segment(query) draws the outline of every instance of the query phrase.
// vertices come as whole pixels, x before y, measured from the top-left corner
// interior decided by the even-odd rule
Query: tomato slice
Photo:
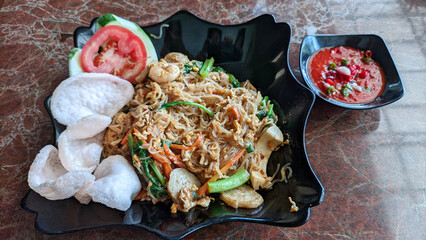
[[[145,46],[140,38],[124,27],[114,25],[110,25],[102,28],[91,37],[82,49],[81,58],[82,67],[85,72],[104,73],[108,73],[114,75],[132,82],[142,71],[146,66],[147,55]]]

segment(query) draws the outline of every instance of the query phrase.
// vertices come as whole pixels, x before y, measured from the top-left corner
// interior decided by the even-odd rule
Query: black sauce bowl
[[[356,35],[333,35],[307,35],[302,42],[300,52],[300,62],[299,62],[302,75],[309,88],[318,96],[325,101],[338,106],[350,109],[370,109],[380,107],[394,102],[401,98],[404,94],[404,87],[402,81],[386,43],[380,36],[372,34]],[[373,53],[373,59],[379,63],[383,70],[385,77],[385,88],[382,94],[377,99],[372,102],[363,104],[351,104],[338,101],[330,98],[325,94],[323,93],[314,85],[309,76],[308,67],[309,58],[317,51],[323,48],[330,47],[336,47],[339,46],[347,46],[362,50],[371,50]]]

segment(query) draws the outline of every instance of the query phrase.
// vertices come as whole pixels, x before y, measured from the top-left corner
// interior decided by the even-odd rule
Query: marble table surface
[[[0,239],[157,239],[155,235],[138,229],[119,227],[104,228],[61,235],[43,235],[34,229],[35,215],[21,210],[20,201],[28,189],[27,172],[35,156],[42,147],[53,142],[52,125],[43,105],[43,101],[68,74],[67,57],[73,45],[72,36],[75,27],[88,25],[92,19],[106,13],[113,13],[130,19],[143,26],[161,21],[180,10],[185,9],[208,21],[223,24],[234,24],[244,22],[266,13],[273,14],[277,21],[285,21],[291,24],[293,32],[290,54],[290,65],[298,80],[302,82],[298,61],[300,43],[307,34],[331,33],[342,34],[371,33],[380,35],[386,41],[404,83],[407,94],[399,101],[381,108],[361,111],[342,109],[317,100],[310,115],[306,130],[306,148],[312,167],[325,189],[325,201],[312,209],[309,221],[300,227],[289,228],[237,222],[214,225],[191,234],[188,239],[416,239],[426,239],[425,219],[426,215],[426,86],[426,2],[421,0],[325,1],[310,0],[304,1],[275,1],[269,0],[251,1],[137,1],[57,0],[0,0],[0,227]]]

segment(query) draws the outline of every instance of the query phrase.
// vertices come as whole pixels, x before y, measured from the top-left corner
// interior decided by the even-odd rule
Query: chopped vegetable
[[[186,101],[177,101],[175,102],[167,103],[162,105],[159,109],[166,109],[170,107],[172,107],[178,105],[188,105],[197,107],[204,111],[212,117],[214,116],[214,113],[210,110],[204,106],[200,104],[192,102]]]
[[[162,164],[165,175],[166,173],[166,175],[168,179],[172,170],[169,159],[167,157],[157,153],[156,154],[152,153],[149,154],[155,159],[153,160],[155,160],[161,164]]]
[[[142,140],[136,143],[135,142],[132,134],[129,134],[127,141],[129,145],[131,152],[133,164],[140,174],[144,176],[148,179],[153,183],[152,187],[150,189],[152,196],[159,197],[163,196],[165,189],[164,187],[166,184],[165,180],[161,173],[150,157],[147,148],[143,147],[144,143]],[[154,172],[155,176],[151,173]]]
[[[261,120],[267,116],[268,111],[264,110],[260,110],[262,111],[259,111],[256,115],[259,120]]]
[[[330,79],[327,78],[325,81],[327,83],[331,85],[335,85],[335,82],[334,82]]]
[[[333,86],[329,86],[328,88],[327,86],[327,94],[330,95],[336,90]]]
[[[185,73],[190,73],[188,72],[195,71],[197,69],[199,70],[202,66],[202,62],[198,61],[194,61],[196,62],[189,62],[184,64],[184,67]]]
[[[267,96],[266,95],[260,103],[260,106],[263,106],[261,107],[266,106],[267,102],[269,101],[269,97]]]
[[[216,67],[211,71],[214,72],[226,72],[222,67],[218,66]]]
[[[212,70],[213,65],[214,61],[214,59],[212,56],[210,59],[206,59],[203,64],[200,70],[199,71],[199,75],[203,78],[207,77],[207,76]]]
[[[241,87],[241,85],[238,81],[233,74],[228,74],[230,73],[226,74],[229,76],[229,80],[232,85],[234,86],[232,87]]]
[[[161,144],[164,148],[164,145],[167,145],[169,148],[171,144],[171,141],[167,140],[161,139]]]
[[[341,64],[344,66],[348,65],[349,61],[347,59],[343,58],[341,60]]]
[[[329,64],[328,67],[329,70],[335,70],[337,66],[334,62],[333,62]]]
[[[250,175],[246,169],[242,168],[240,170],[231,176],[227,178],[221,180],[208,183],[208,191],[211,193],[218,193],[233,189],[240,186],[249,180],[250,176]]]
[[[181,159],[180,159],[172,152],[167,144],[164,144],[163,146],[166,154],[173,163],[180,168],[186,168],[186,166],[182,161]]]
[[[344,94],[345,97],[349,96],[350,92],[351,94],[351,89],[347,86],[349,85],[344,85],[344,87],[341,92],[343,96]]]
[[[255,150],[251,142],[248,142],[246,145],[246,149],[247,153],[250,153],[255,151]]]
[[[240,115],[237,108],[234,106],[232,106],[228,108],[227,111],[228,112],[232,112],[234,116],[234,119],[237,120],[240,118]]]
[[[266,116],[272,119],[274,118],[274,115],[273,110],[274,104],[271,104],[269,107],[268,111]]]
[[[233,165],[239,160],[244,153],[245,153],[246,149],[242,149],[238,154],[234,156],[231,160],[220,169],[221,173],[223,174]],[[196,194],[200,197],[204,195],[208,189],[208,184],[209,182],[213,182],[220,178],[220,176],[219,174],[215,174],[214,176],[209,179],[206,183],[197,190]]]
[[[366,71],[362,71],[361,74],[360,72],[358,76],[362,79],[364,79],[368,77],[369,75],[370,74]]]
[[[204,138],[203,135],[199,134],[196,140],[192,146],[186,146],[180,143],[176,144],[177,143],[173,143],[169,146],[172,148],[184,150],[192,150],[202,142]]]
[[[365,50],[365,54],[366,58],[371,58],[372,57],[372,53],[371,50],[367,50],[366,52]]]
[[[361,58],[362,62],[367,63],[369,63],[373,60],[370,58],[362,58],[362,60]]]
[[[121,143],[121,145],[123,145],[127,144],[129,135],[132,131],[132,129],[130,129],[126,134]]]

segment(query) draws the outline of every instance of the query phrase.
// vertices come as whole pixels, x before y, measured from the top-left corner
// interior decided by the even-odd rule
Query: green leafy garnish
[[[212,117],[214,117],[214,113],[210,110],[204,106],[200,104],[192,102],[186,101],[177,101],[175,102],[167,103],[162,105],[159,109],[166,109],[170,107],[172,107],[178,105],[188,105],[197,107],[204,111]]]

